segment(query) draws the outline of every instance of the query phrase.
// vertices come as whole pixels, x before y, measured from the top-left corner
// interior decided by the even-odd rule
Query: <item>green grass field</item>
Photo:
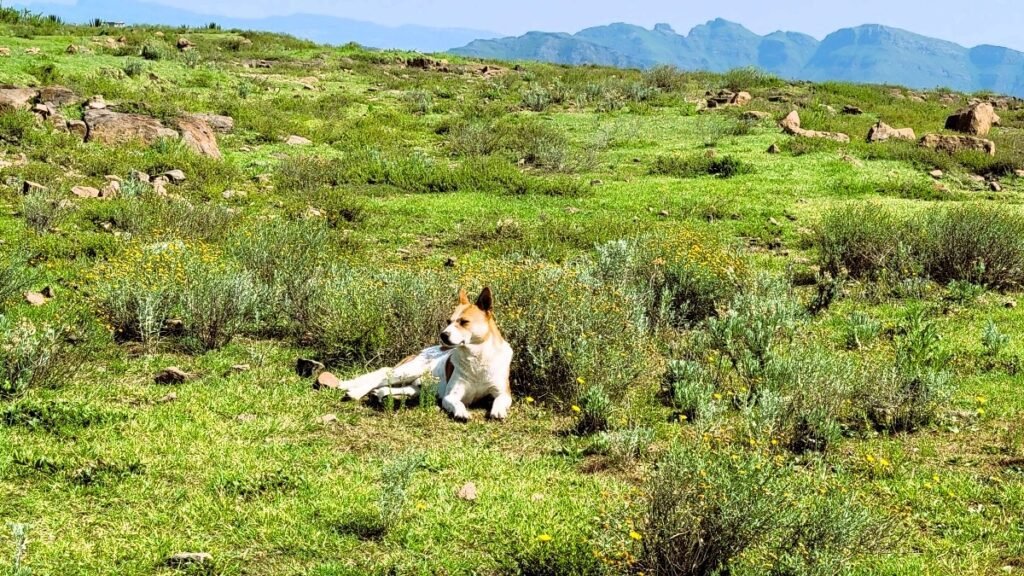
[[[0,541],[0,574],[717,574],[1012,574],[1024,572],[1023,312],[1016,305],[1024,272],[1024,178],[1024,111],[1000,109],[996,156],[935,154],[909,143],[866,144],[863,136],[876,120],[934,133],[969,97],[880,86],[790,84],[746,70],[723,75],[486,63],[450,58],[447,65],[416,67],[412,54],[319,46],[275,35],[207,30],[68,27],[7,12],[0,35],[0,82],[20,86],[66,85],[82,98],[61,112],[80,119],[85,98],[102,94],[113,108],[170,121],[188,111],[231,115],[236,129],[217,136],[223,160],[201,157],[172,141],[105,146],[55,131],[23,110],[0,113]],[[511,418],[493,423],[478,406],[470,424],[457,424],[428,399],[398,406],[349,402],[295,374],[296,358],[315,357],[343,378],[377,368],[433,343],[461,285],[474,292],[493,285],[498,323],[516,348]],[[181,168],[188,178],[160,197],[147,185],[125,185],[116,199],[77,199],[70,187]],[[823,143],[783,135],[775,121],[799,108],[806,128],[848,133],[852,144]],[[704,93],[725,87],[748,90],[754,98],[746,107],[698,111]],[[176,365],[194,377],[177,385],[154,384],[155,373]],[[212,561],[174,568],[167,561],[178,552],[207,552]],[[50,286],[54,297],[41,306],[29,306],[22,294]],[[861,117],[829,113],[849,103],[865,109]],[[769,112],[773,120],[744,120],[747,109]],[[456,496],[469,481],[477,487],[475,501]],[[310,139],[309,147],[283,144],[290,134]],[[26,179],[48,189],[22,195]],[[180,36],[196,45],[185,52],[174,47]]]

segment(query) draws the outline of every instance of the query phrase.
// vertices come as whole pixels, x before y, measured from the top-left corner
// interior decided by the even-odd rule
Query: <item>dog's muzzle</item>
[[[451,346],[452,344],[450,337],[446,332],[441,332],[439,338],[442,343],[443,344],[447,346]]]

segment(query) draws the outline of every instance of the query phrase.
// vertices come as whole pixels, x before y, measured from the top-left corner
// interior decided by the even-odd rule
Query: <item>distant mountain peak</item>
[[[834,80],[907,86],[920,89],[946,87],[962,91],[986,90],[1024,97],[1024,53],[997,46],[980,46],[969,49],[950,42],[879,24],[867,24],[838,30],[819,40],[800,32],[778,31],[762,37],[739,24],[722,18],[717,18],[692,28],[687,35],[678,35],[669,24],[658,23],[652,30],[623,23],[588,28],[574,35],[533,33],[529,36],[478,41],[452,52],[467,56],[501,59],[532,59],[567,64],[598,64],[647,68],[667,64],[686,70],[706,70],[720,72],[736,68],[753,66],[785,78],[817,81]]]

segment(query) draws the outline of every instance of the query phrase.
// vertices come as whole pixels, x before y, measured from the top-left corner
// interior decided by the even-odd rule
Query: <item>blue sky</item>
[[[738,22],[758,33],[766,33],[781,29],[807,33],[819,38],[839,28],[866,23],[877,23],[903,28],[926,35],[954,41],[964,45],[993,44],[1024,50],[1024,0],[858,0],[851,2],[826,2],[810,0],[732,0],[728,2],[681,0],[519,0],[513,1],[455,0],[146,0],[208,14],[247,17],[261,17],[302,12],[328,14],[391,25],[414,24],[441,27],[465,27],[518,35],[529,30],[562,31],[574,32],[587,26],[623,21],[648,26],[665,21],[683,33],[695,25],[719,17]],[[72,3],[76,0],[21,0],[18,4],[49,3]]]

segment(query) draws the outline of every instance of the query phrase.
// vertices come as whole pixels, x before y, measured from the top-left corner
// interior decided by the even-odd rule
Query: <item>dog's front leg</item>
[[[506,419],[513,401],[512,396],[503,392],[495,396],[490,412],[490,417],[497,420],[502,420]]]
[[[388,384],[388,377],[392,370],[391,368],[385,368],[360,376],[354,379],[343,382],[339,388],[347,390],[347,396],[353,400],[358,400],[362,398],[371,391],[384,385]]]
[[[442,400],[442,408],[450,414],[457,420],[462,421],[468,421],[472,417],[463,401],[465,396],[465,388],[461,383],[456,383],[450,386],[446,394]]]

